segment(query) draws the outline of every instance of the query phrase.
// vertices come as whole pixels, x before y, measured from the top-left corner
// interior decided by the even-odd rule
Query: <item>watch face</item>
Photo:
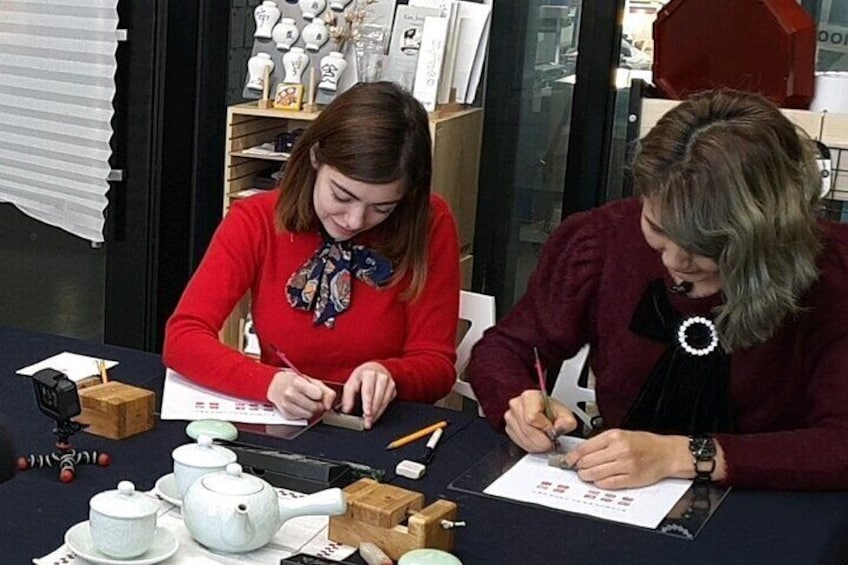
[[[690,450],[695,458],[702,461],[714,458],[716,451],[713,439],[709,437],[695,437],[690,440]]]

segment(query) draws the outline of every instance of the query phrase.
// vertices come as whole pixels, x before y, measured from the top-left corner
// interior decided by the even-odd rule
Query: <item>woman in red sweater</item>
[[[448,205],[431,191],[431,143],[427,113],[411,95],[392,83],[370,83],[353,86],[328,105],[296,142],[278,190],[233,203],[167,325],[163,357],[166,365],[203,385],[236,396],[272,402],[287,418],[308,418],[337,404],[335,392],[322,381],[343,383],[342,410],[349,413],[360,396],[366,427],[371,427],[393,399],[433,402],[448,393],[455,380],[454,362],[459,290],[458,237]],[[249,291],[254,325],[262,348],[258,362],[220,343],[217,334],[236,303]],[[302,375],[283,365],[283,355]]]
[[[752,488],[789,489],[848,489],[848,225],[818,220],[821,182],[811,142],[771,103],[759,95],[730,91],[714,91],[697,95],[670,110],[642,140],[632,171],[639,199],[625,199],[567,218],[549,239],[525,295],[512,311],[478,343],[471,356],[470,380],[488,418],[527,451],[550,451],[552,434],[574,430],[576,419],[562,404],[554,403],[554,422],[546,419],[533,371],[533,346],[537,346],[544,366],[553,366],[590,343],[589,363],[596,377],[596,396],[603,429],[565,457],[583,479],[604,488],[641,487],[666,477],[694,478]]]

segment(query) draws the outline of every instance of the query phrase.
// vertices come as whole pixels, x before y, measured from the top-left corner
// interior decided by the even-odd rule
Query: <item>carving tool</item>
[[[327,411],[320,418],[325,424],[337,427],[358,431],[365,430],[364,419],[360,416],[342,413],[336,409]],[[298,375],[308,379],[287,357],[283,352],[272,345],[273,350],[277,356],[283,363],[287,367]],[[334,389],[340,402],[342,390],[339,388],[337,383],[323,383],[327,386]],[[340,406],[340,403],[336,407]]]
[[[544,410],[546,418],[553,424],[555,419],[551,404],[551,400],[547,390],[546,379],[540,360],[537,347],[534,346],[535,367],[537,375],[538,382],[544,405]],[[552,429],[550,435],[551,440],[553,444],[554,450],[557,454],[559,451],[559,446],[557,440],[557,433],[555,429]]]

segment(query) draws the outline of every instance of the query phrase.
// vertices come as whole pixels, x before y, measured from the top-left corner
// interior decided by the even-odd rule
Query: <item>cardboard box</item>
[[[115,381],[111,381],[104,384],[89,386],[78,391],[82,410],[76,421],[90,426],[84,431],[112,439],[122,439],[152,429],[154,425],[155,395],[152,391]]]

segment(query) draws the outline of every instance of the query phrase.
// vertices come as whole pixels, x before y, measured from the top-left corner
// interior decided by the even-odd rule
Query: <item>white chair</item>
[[[464,290],[460,292],[459,319],[470,324],[466,332],[462,337],[457,347],[457,357],[455,365],[457,379],[451,392],[478,402],[469,382],[463,380],[463,374],[469,363],[472,347],[482,336],[485,330],[494,325],[496,321],[495,310],[495,298],[490,296]],[[483,412],[478,403],[478,414],[483,417]]]
[[[588,403],[594,403],[596,398],[594,389],[580,386],[579,381],[584,369],[589,353],[589,344],[582,347],[575,356],[564,361],[558,374],[551,396],[561,402],[575,414],[585,425],[586,429],[592,429],[592,417],[585,409]],[[584,403],[582,408],[580,403]]]

